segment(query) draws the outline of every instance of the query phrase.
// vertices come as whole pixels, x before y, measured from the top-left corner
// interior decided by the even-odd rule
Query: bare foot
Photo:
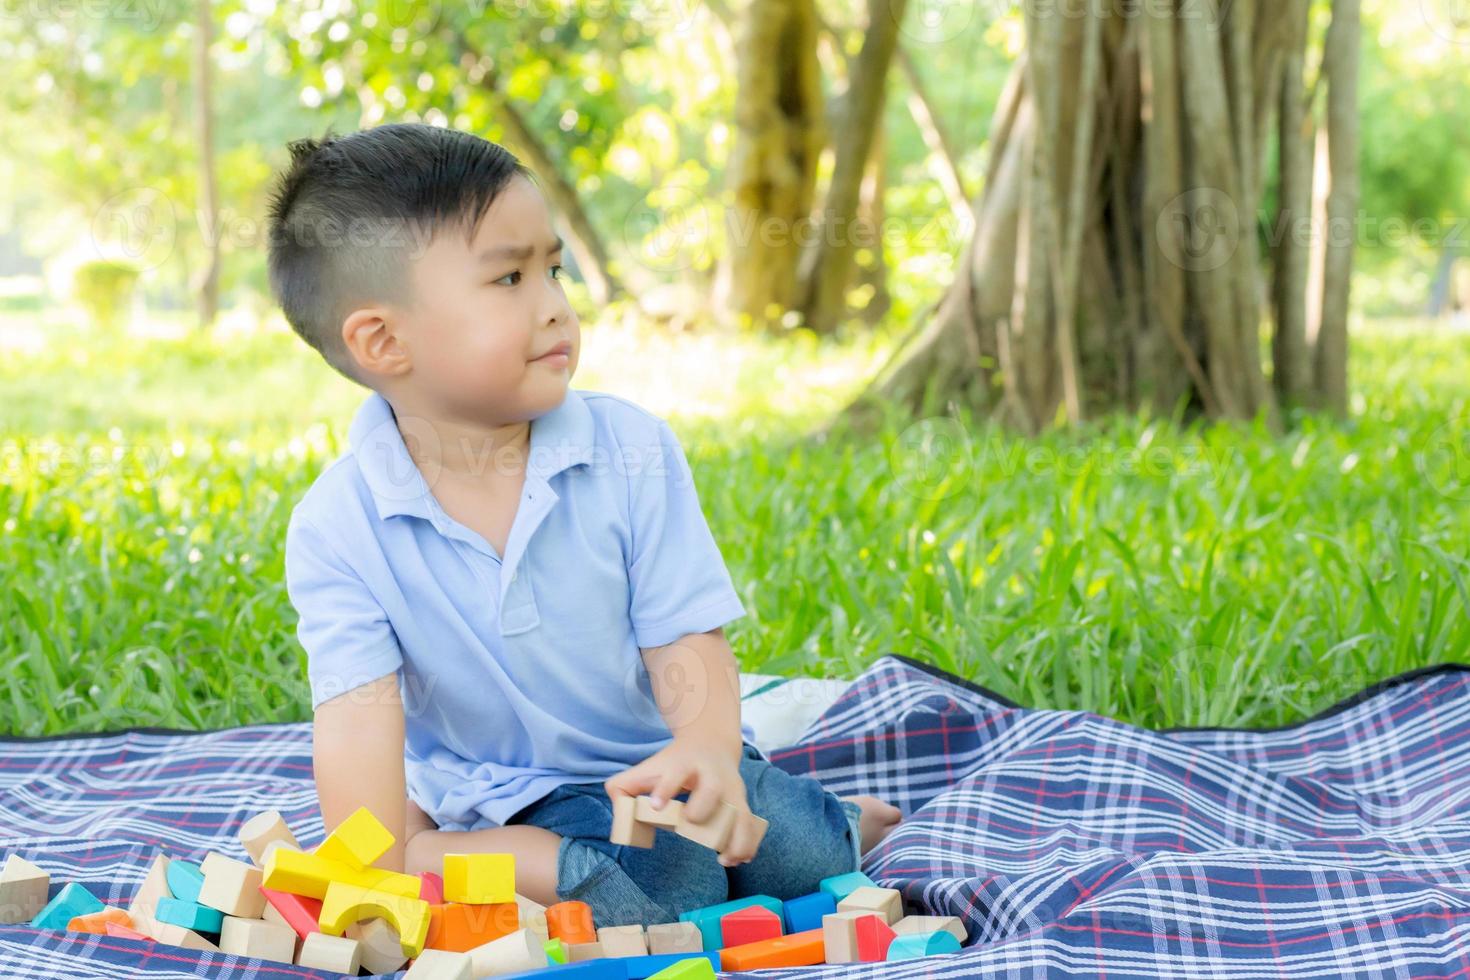
[[[853,795],[840,798],[856,802],[861,810],[860,824],[861,838],[860,852],[865,855],[901,822],[901,810],[871,795]]]

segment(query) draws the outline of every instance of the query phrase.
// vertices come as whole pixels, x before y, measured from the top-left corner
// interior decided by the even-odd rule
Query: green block
[[[558,964],[563,964],[567,962],[567,952],[566,945],[562,939],[558,938],[553,938],[546,941],[543,945],[549,960]]]
[[[737,910],[757,905],[765,907],[779,917],[783,914],[783,904],[780,900],[768,895],[755,895],[685,912],[680,914],[679,921],[689,921],[695,923],[701,934],[705,952],[724,948],[720,918],[724,915]]]
[[[713,980],[716,975],[710,960],[703,956],[696,956],[683,959],[651,975],[647,980]]]

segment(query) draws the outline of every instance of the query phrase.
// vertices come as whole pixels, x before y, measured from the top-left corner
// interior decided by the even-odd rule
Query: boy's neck
[[[395,407],[397,426],[411,458],[422,472],[431,472],[465,480],[488,481],[522,475],[529,452],[531,420],[485,425],[455,419],[435,418],[425,413],[406,410],[401,412]]]

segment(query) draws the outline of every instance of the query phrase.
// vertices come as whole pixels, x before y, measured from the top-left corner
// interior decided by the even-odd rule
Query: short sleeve
[[[308,657],[308,675],[313,709],[329,699],[397,671],[403,661],[397,637],[384,610],[358,574],[342,558],[314,523],[293,514],[287,529],[284,560],[287,593],[298,615],[297,636]]]
[[[690,467],[676,436],[666,422],[658,420],[658,445],[642,455],[639,466],[630,475],[631,549],[628,560],[631,621],[639,648],[664,646],[684,635],[709,631],[742,616],[745,612],[700,506]]]

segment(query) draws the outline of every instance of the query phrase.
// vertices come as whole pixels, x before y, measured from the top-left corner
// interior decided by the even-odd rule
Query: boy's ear
[[[374,374],[392,376],[404,373],[411,367],[409,351],[398,336],[393,324],[391,310],[381,306],[369,306],[352,311],[343,321],[342,336],[348,355],[362,371]]]

